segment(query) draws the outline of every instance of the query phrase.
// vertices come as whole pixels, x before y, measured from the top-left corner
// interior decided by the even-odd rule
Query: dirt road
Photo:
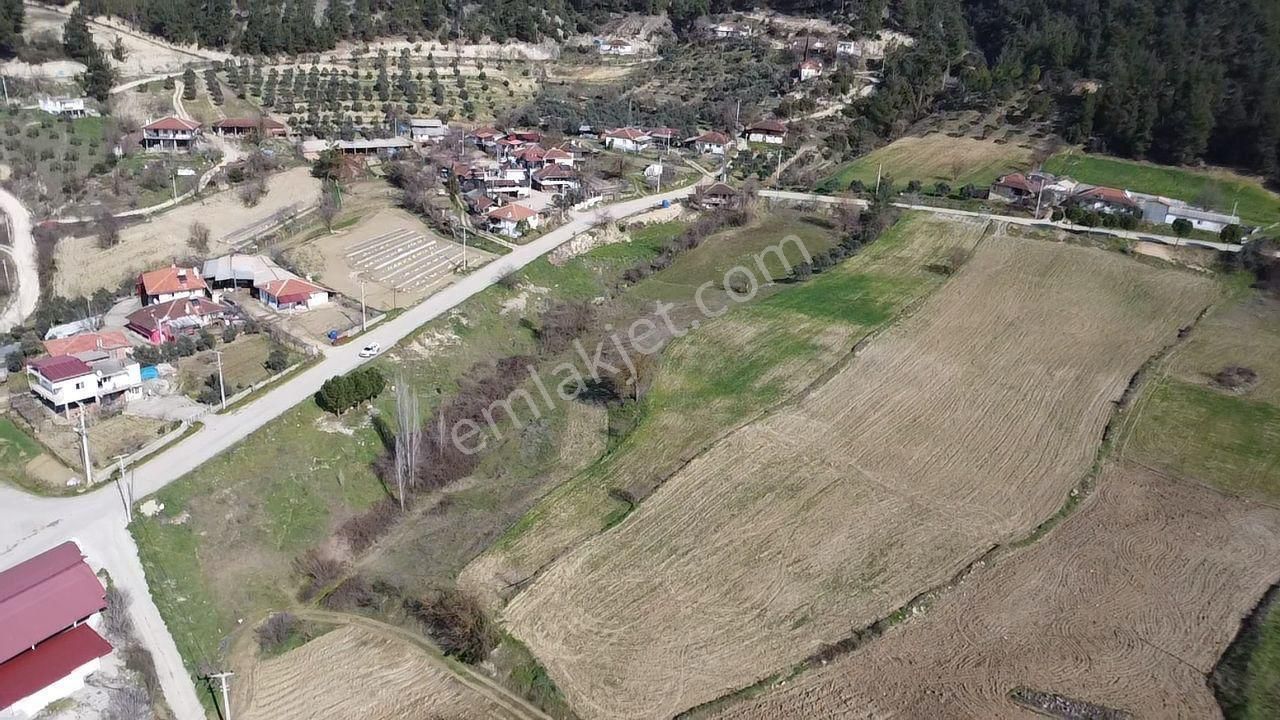
[[[30,213],[16,196],[0,187],[0,209],[8,219],[10,241],[12,245],[10,254],[17,274],[18,284],[17,291],[10,297],[8,306],[0,314],[0,331],[7,331],[19,324],[34,312],[40,295],[40,288],[36,257],[36,249],[32,231],[32,221]]]

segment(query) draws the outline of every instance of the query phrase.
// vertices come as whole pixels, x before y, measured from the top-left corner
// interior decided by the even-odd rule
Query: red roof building
[[[191,334],[213,322],[221,320],[225,317],[226,310],[223,306],[203,298],[182,298],[149,305],[127,316],[127,328],[143,336],[151,343],[158,344],[172,340],[183,334]]]
[[[207,296],[208,288],[198,269],[172,266],[140,274],[137,284],[138,292],[143,305],[183,298],[202,297]]]
[[[529,208],[519,204],[511,203],[495,209],[489,212],[488,215],[491,219],[515,222],[525,221],[537,216],[536,212]]]
[[[80,677],[88,674],[89,666],[112,652],[112,646],[87,625],[78,625],[70,630],[54,636],[7,662],[0,663],[0,711],[19,705],[25,699],[33,699],[30,709],[38,710],[49,703],[36,699],[39,693],[81,670]],[[58,698],[50,695],[49,702]]]
[[[73,355],[80,353],[94,351],[103,352],[116,359],[125,359],[132,347],[123,331],[114,329],[80,334],[65,338],[47,340],[43,342],[46,351],[50,356]]]
[[[265,117],[260,119],[252,118],[228,118],[216,121],[211,125],[215,133],[226,135],[244,135],[254,131],[261,127],[265,134],[272,137],[280,137],[286,135],[286,129],[284,124],[271,118]]]
[[[104,587],[86,563],[77,545],[69,541],[0,573],[0,629],[0,662],[7,662],[49,638],[103,610],[106,606]]]
[[[201,127],[199,123],[171,116],[146,124],[141,130],[141,142],[144,148],[175,151],[181,150],[185,151],[191,149]]]
[[[259,287],[259,295],[263,302],[274,309],[301,308],[309,308],[327,303],[329,299],[329,292],[325,288],[297,277],[270,281]]]
[[[201,126],[198,122],[191,121],[176,117],[166,117],[143,126],[143,131],[161,131],[180,132],[185,131],[190,132],[198,130]]]
[[[69,355],[59,355],[32,360],[27,365],[28,369],[34,371],[51,383],[55,383],[92,374],[93,370],[87,363],[76,357]]]

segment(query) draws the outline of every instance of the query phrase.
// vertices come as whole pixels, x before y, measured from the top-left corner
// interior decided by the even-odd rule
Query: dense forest
[[[1280,182],[1280,47],[1280,3],[1275,0],[773,0],[765,4],[776,10],[840,19],[864,33],[886,26],[912,34],[920,42],[887,58],[881,91],[860,105],[843,140],[857,146],[893,134],[944,102],[954,107],[995,97],[1036,96],[1043,111],[1054,114],[1065,137],[1115,154],[1174,163],[1210,162],[1244,168]],[[162,38],[254,55],[309,52],[332,48],[340,40],[370,40],[379,37],[540,41],[591,30],[615,12],[667,13],[678,33],[688,32],[699,17],[757,6],[754,0],[392,0],[82,0],[86,13],[114,15]],[[0,0],[0,53],[11,54],[20,37],[23,11],[20,0]]]

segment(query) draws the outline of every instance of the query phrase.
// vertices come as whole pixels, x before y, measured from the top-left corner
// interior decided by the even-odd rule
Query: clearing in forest
[[[1280,510],[1239,503],[1207,488],[1157,475],[1136,466],[1113,465],[1104,472],[1097,492],[1054,533],[1019,555],[1002,560],[995,569],[956,588],[924,617],[893,629],[869,645],[760,698],[729,706],[719,717],[729,720],[892,717],[1042,717],[1015,703],[1011,695],[1019,688],[1068,698],[1139,717],[1215,717],[1221,715],[1205,679],[1231,639],[1240,619],[1275,578],[1271,559],[1280,551]]]
[[[1113,253],[1087,247],[995,237],[984,240],[965,267],[906,320],[876,340],[831,379],[777,413],[739,428],[684,467],[620,524],[557,561],[506,608],[507,625],[538,657],[571,704],[585,717],[628,718],[672,714],[753,683],[892,613],[920,593],[945,583],[996,545],[1017,540],[1055,512],[1092,466],[1104,426],[1134,372],[1196,316],[1212,297],[1213,283],[1176,271],[1144,266]]]

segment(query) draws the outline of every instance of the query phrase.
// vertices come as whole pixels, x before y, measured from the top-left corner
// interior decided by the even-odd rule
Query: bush
[[[275,374],[284,371],[289,365],[289,356],[287,352],[279,347],[271,350],[264,364],[267,370]]]
[[[346,565],[340,561],[327,556],[315,549],[311,549],[295,560],[294,568],[303,580],[303,586],[299,593],[299,598],[304,601],[312,600],[340,579],[346,573]]]
[[[298,619],[289,612],[277,612],[268,617],[255,632],[260,648],[264,653],[273,653],[288,643],[298,628]]]
[[[418,621],[446,654],[470,664],[482,662],[495,647],[499,639],[498,632],[475,598],[457,589],[440,590],[424,600],[409,599],[405,601],[405,610]]]
[[[238,329],[233,325],[228,325],[223,329],[221,337],[224,344],[228,344],[235,341],[238,336]]]

